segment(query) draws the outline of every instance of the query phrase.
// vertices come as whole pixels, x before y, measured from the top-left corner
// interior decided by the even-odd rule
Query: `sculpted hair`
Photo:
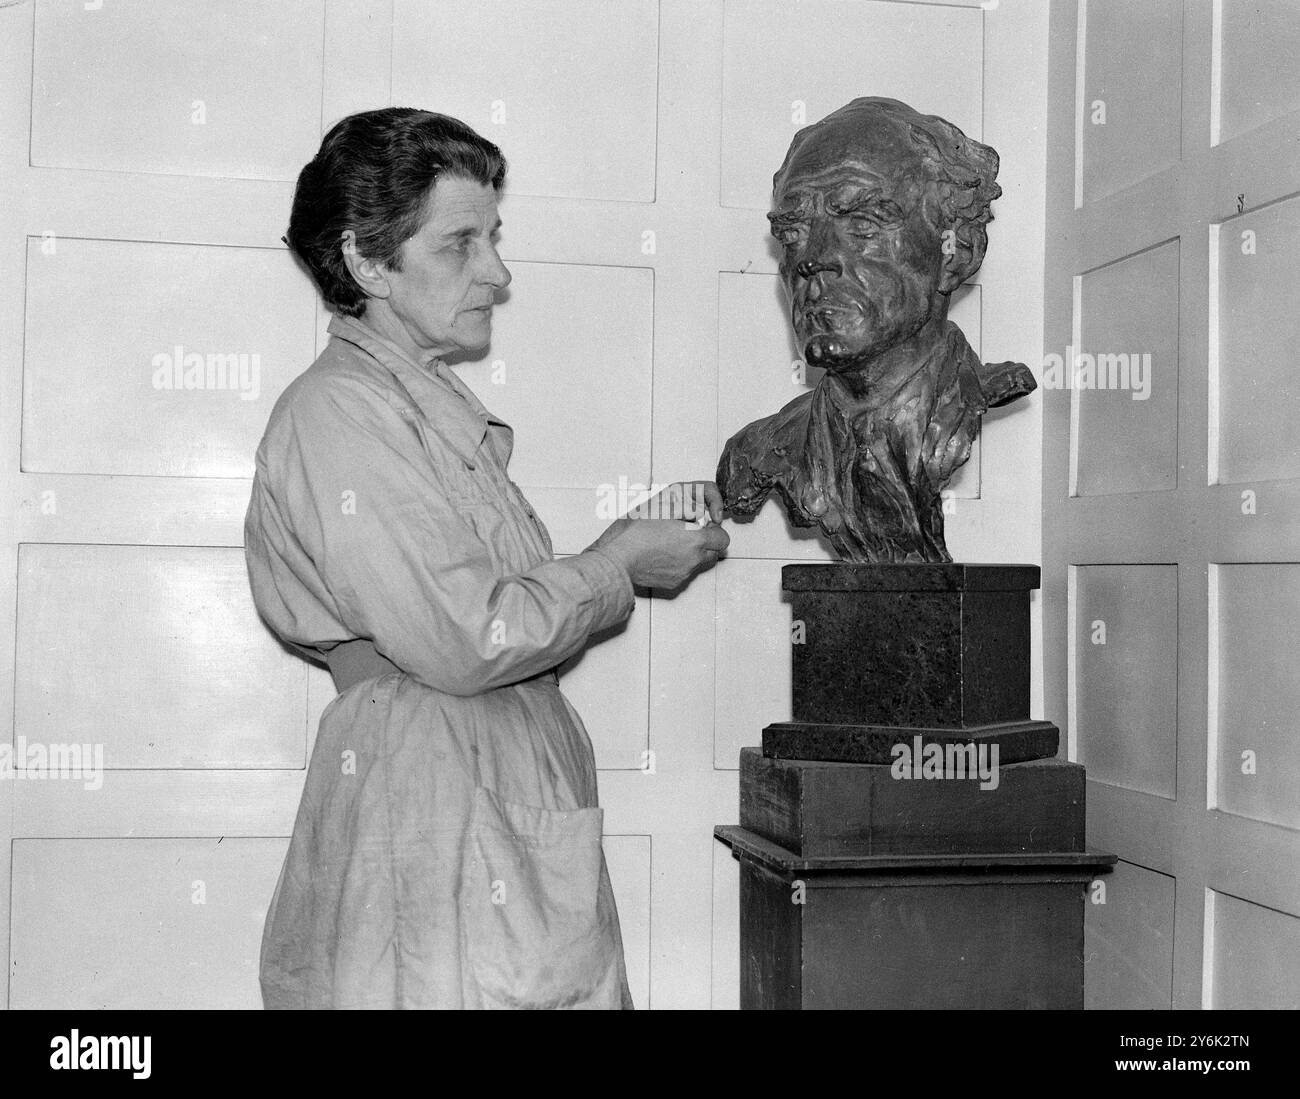
[[[987,223],[992,220],[991,203],[1003,193],[995,180],[999,167],[999,155],[991,147],[969,138],[956,126],[937,116],[919,116],[908,125],[912,141],[942,192],[940,216],[930,218],[939,230],[953,229],[955,237],[955,271],[958,285],[976,273],[982,263],[987,247]]]
[[[310,273],[329,309],[355,317],[365,312],[366,296],[347,270],[343,250],[343,232],[353,230],[358,254],[396,270],[401,270],[401,245],[418,231],[427,216],[427,200],[436,181],[444,176],[466,178],[501,190],[507,167],[499,148],[460,121],[445,115],[409,108],[386,108],[349,115],[330,129],[314,159],[302,169],[297,182],[288,230],[284,239]]]

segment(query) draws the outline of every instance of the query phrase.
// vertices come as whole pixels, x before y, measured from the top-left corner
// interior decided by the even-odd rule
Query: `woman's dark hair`
[[[329,309],[354,317],[365,312],[366,298],[344,263],[342,237],[345,230],[353,230],[358,254],[400,271],[400,246],[418,231],[427,214],[427,198],[435,182],[444,176],[467,178],[500,191],[507,165],[499,149],[462,122],[448,116],[411,108],[384,108],[350,115],[333,126],[323,139],[319,152],[298,176],[288,231],[284,240],[307,267]]]

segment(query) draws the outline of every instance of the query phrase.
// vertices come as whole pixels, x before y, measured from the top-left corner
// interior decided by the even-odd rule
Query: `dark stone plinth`
[[[765,758],[756,747],[742,748],[740,760],[740,826],[800,857],[901,855],[945,856],[997,852],[1079,852],[1085,848],[1085,771],[1082,765],[1051,759],[997,766],[994,786],[976,778],[897,778],[892,767]]]
[[[1055,725],[1040,720],[952,730],[896,726],[824,724],[791,722],[770,724],[762,732],[762,755],[777,759],[794,759],[888,765],[895,761],[897,746],[902,745],[915,752],[915,739],[919,737],[923,748],[933,743],[941,746],[974,744],[977,750],[986,750],[997,744],[999,762],[1003,765],[1054,757],[1059,748],[1059,731]]]
[[[795,723],[941,729],[964,729],[1029,720],[1029,592],[1038,587],[1040,571],[1036,566],[946,564],[890,565],[786,565],[782,571],[783,588],[791,594],[794,620],[804,626],[793,636],[792,715]]]

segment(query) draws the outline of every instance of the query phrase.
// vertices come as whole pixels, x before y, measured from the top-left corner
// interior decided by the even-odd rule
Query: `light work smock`
[[[631,1008],[615,905],[603,855],[593,751],[582,722],[559,688],[554,668],[584,647],[592,633],[625,620],[635,601],[627,570],[599,549],[555,560],[548,533],[506,471],[514,436],[441,361],[417,364],[360,320],[336,315],[324,353],[280,396],[261,442],[245,529],[247,563],[256,607],[278,637],[328,664],[340,691],[321,718],[290,845],[266,920],[259,966],[264,1003],[269,1008]]]

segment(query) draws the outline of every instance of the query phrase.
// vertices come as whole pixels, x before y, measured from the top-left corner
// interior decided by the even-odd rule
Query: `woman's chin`
[[[482,334],[476,334],[458,335],[441,354],[445,357],[473,356],[482,352],[490,346],[491,338],[490,330]]]
[[[491,313],[474,313],[463,326],[463,331],[457,331],[457,343],[464,351],[479,351],[487,347],[491,339],[492,332]]]

